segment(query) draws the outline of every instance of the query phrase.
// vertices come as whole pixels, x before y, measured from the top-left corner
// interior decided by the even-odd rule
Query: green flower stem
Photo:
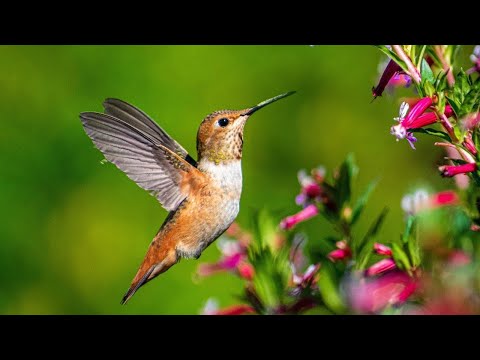
[[[437,45],[433,47],[436,54],[440,60],[442,64],[443,70],[445,71],[448,83],[450,88],[452,88],[453,87],[455,83],[455,79],[450,64],[448,64],[445,58],[441,45]]]
[[[435,107],[435,112],[439,121],[447,132],[452,140],[452,142],[457,144],[459,141],[455,134],[453,127],[444,113],[440,113]]]
[[[411,60],[408,56],[404,51],[401,45],[392,45],[393,50],[395,51],[402,61],[404,61],[409,71],[409,74],[414,81],[418,84],[422,83],[421,82],[421,78],[420,74],[418,70],[414,65]]]

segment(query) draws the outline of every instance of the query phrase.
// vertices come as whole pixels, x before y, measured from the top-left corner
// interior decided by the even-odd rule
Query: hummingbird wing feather
[[[161,143],[155,136],[129,123],[110,115],[92,112],[85,112],[80,114],[81,121],[87,134],[92,140],[95,145],[104,155],[106,159],[114,164],[139,186],[154,195],[164,208],[169,211],[175,210],[178,206],[188,195],[188,190],[182,191],[182,182],[188,175],[201,176],[200,171],[195,167]]]
[[[143,111],[124,101],[113,98],[108,98],[102,103],[105,109],[105,113],[120,119],[151,136],[161,144],[169,149],[194,166],[198,166],[196,162],[181,145],[177,142],[169,135],[154,121]]]

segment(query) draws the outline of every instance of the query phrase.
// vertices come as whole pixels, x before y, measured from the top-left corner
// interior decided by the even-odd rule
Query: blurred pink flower
[[[471,131],[468,131],[465,136],[463,143],[462,143],[466,148],[472,155],[476,155],[478,152],[474,143],[473,142],[472,135]]]
[[[255,310],[251,306],[244,304],[233,305],[219,310],[218,301],[210,297],[201,311],[201,315],[240,315],[244,314],[255,313]]]
[[[414,293],[418,285],[418,281],[402,271],[396,269],[378,277],[368,278],[363,277],[350,279],[347,283],[346,289],[349,302],[355,311],[363,313],[375,313],[380,311],[389,305],[401,305]]]
[[[379,243],[374,243],[373,247],[375,252],[380,255],[392,256],[392,252],[391,248],[383,244]]]
[[[332,262],[334,262],[342,260],[348,260],[351,256],[352,255],[351,250],[346,242],[347,241],[339,241],[336,243],[337,249],[330,252],[327,256]]]
[[[372,265],[368,268],[365,271],[366,276],[374,276],[392,270],[396,268],[396,265],[394,260],[390,258],[386,259],[383,259]]]
[[[447,191],[440,192],[432,195],[429,197],[429,204],[430,208],[434,208],[443,206],[447,206],[458,205],[459,203],[459,197],[457,193],[451,190],[447,190]]]
[[[475,163],[465,163],[467,164],[457,165],[444,165],[439,167],[439,171],[440,171],[442,176],[445,177],[452,177],[459,174],[463,174],[476,171],[477,169],[477,164]]]
[[[322,192],[321,184],[323,181],[325,175],[325,171],[324,167],[320,166],[312,170],[312,176],[308,175],[305,170],[300,170],[297,176],[302,189],[300,194],[295,199],[296,204],[305,207],[312,203],[312,201],[320,201]]]
[[[235,240],[229,240],[222,238],[217,241],[217,245],[221,252],[221,258],[215,263],[203,263],[198,266],[197,273],[200,277],[208,276],[219,272],[228,271],[236,273],[246,280],[251,280],[254,274],[254,270],[247,260],[246,246]]]
[[[376,86],[372,88],[372,94],[374,99],[382,95],[386,89],[391,94],[395,88],[402,87],[408,88],[411,85],[412,81],[410,76],[406,74],[396,62],[387,58],[387,59],[381,61],[378,66],[378,71],[380,75],[378,82]]]
[[[467,253],[461,250],[454,250],[448,257],[447,261],[449,266],[457,267],[466,265],[470,264],[472,259],[471,258]]]
[[[296,214],[287,217],[281,221],[280,226],[283,230],[289,230],[295,226],[299,223],[310,219],[319,214],[318,209],[316,205],[311,204],[306,207]]]
[[[429,195],[427,191],[422,189],[418,189],[415,193],[405,195],[402,199],[401,206],[405,213],[409,215],[415,215],[421,211],[432,209],[445,206],[451,206],[458,205],[460,201],[457,193],[451,190],[444,191]]]

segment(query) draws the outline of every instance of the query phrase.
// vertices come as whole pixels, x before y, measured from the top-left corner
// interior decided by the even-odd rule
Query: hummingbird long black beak
[[[264,101],[253,107],[249,109],[246,113],[242,114],[242,116],[248,115],[249,116],[258,110],[268,105],[281,99],[296,93],[296,91],[289,91],[289,92],[282,94],[276,96],[270,99]]]

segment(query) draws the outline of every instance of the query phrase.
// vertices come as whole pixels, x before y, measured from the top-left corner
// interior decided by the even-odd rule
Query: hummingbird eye
[[[222,127],[226,127],[229,123],[229,120],[226,118],[222,118],[217,121],[218,125]]]

